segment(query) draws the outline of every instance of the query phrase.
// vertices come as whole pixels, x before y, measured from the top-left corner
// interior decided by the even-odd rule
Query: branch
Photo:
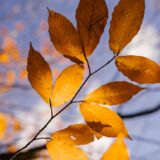
[[[53,116],[51,101],[50,104],[51,112],[51,116],[49,120],[46,123],[37,133],[27,144],[16,152],[14,154],[10,159],[11,160],[15,159],[17,156],[18,155],[31,144],[34,142],[42,131],[47,128],[47,127],[54,118],[56,117],[69,106],[73,103],[74,103],[74,100],[81,90],[85,84],[86,84],[90,77],[102,69],[106,66],[110,64],[115,58],[115,57],[119,55],[114,55],[111,59],[102,66],[96,70],[92,73],[91,74],[89,70],[89,75],[87,76],[85,80],[80,87],[74,96],[69,103],[65,106],[59,111],[54,115]],[[90,70],[90,66],[87,66],[89,67],[88,70],[89,68]],[[89,65],[89,63],[87,64]]]
[[[129,114],[124,114],[118,113],[121,118],[125,119],[136,118],[141,116],[145,116],[151,114],[152,114],[160,110],[160,105],[157,105],[156,107],[146,110],[133,113]]]

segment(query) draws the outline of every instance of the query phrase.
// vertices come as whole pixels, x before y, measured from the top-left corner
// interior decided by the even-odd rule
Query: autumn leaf
[[[75,145],[69,144],[64,141],[55,140],[51,140],[53,141],[48,142],[47,147],[47,149],[52,160],[88,160],[87,156],[86,155],[83,151],[78,148],[75,147]]]
[[[52,86],[52,75],[51,70],[49,66],[49,65],[40,54],[40,53],[35,50],[34,49],[31,43],[30,47],[30,51],[29,52],[27,64],[28,78],[31,85],[43,99],[47,102],[49,102],[50,94],[51,96]]]
[[[0,139],[1,141],[4,137],[7,130],[7,125],[8,127],[7,123],[8,125],[7,118],[3,113],[0,113]]]
[[[99,133],[104,136],[111,137],[117,137],[120,133],[127,137],[129,137],[127,130],[122,120],[117,114],[117,113],[109,109],[99,105],[98,104],[90,103],[85,102],[80,104],[80,111],[88,125],[95,131]]]
[[[94,141],[94,132],[85,124],[74,124],[76,125],[72,125],[62,130],[56,132],[52,134],[52,138],[57,140],[62,141],[62,140],[72,144],[78,145],[82,145],[87,144],[93,141]]]
[[[58,51],[64,56],[77,63],[80,63],[85,62],[84,54],[82,50],[80,39],[79,35],[77,31],[70,21],[64,16],[54,11],[49,10],[49,16],[48,20],[49,26],[49,30],[50,38],[53,44],[57,50]]]
[[[147,58],[140,56],[135,56],[132,55],[128,56],[121,56],[116,58],[116,65],[119,71],[121,72],[131,80],[140,83],[160,83],[160,68],[159,64],[158,64],[151,60]]]
[[[76,12],[77,26],[78,32],[79,32],[83,48],[87,56],[91,55],[94,50],[99,42],[100,39],[102,34],[104,31],[105,26],[107,22],[108,14],[108,10],[106,5],[105,0],[80,0],[80,2]]]
[[[74,64],[76,65],[74,65],[70,66],[65,69],[60,75],[57,79],[54,86],[52,94],[52,103],[54,107],[57,107],[69,101],[75,94],[79,88],[83,80],[84,69],[83,66]]]
[[[110,147],[104,154],[101,160],[129,160],[129,153],[126,145],[124,141],[124,138],[120,136],[115,140],[115,141]]]
[[[139,92],[140,91],[144,89],[140,87],[135,85],[128,82],[122,81],[123,82],[118,81],[120,82],[116,81],[118,82],[111,82],[105,85],[104,85],[92,92],[88,95],[85,97],[84,101],[91,102],[93,102],[106,105],[117,105],[125,102],[132,98],[132,96],[133,96]]]
[[[145,5],[145,1],[143,0],[120,0],[118,5],[116,6],[112,15],[112,19],[110,24],[109,35],[109,45],[113,52],[115,53],[119,53],[132,39],[137,33],[139,31],[144,15]]]

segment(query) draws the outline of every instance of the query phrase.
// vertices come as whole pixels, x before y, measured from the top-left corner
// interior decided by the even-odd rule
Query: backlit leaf
[[[57,50],[58,51],[64,56],[77,63],[81,63],[86,61],[85,60],[81,45],[79,35],[75,28],[69,20],[64,16],[60,14],[53,11],[49,10],[49,16],[48,20],[49,26],[49,30],[50,38],[53,44]]]
[[[80,34],[82,45],[84,49],[86,55],[89,56],[93,51],[96,47],[99,42],[101,36],[104,30],[105,26],[107,22],[108,14],[108,10],[106,5],[105,0],[80,0],[80,2],[76,12],[77,26],[78,30]]]
[[[116,65],[119,71],[123,73],[126,76],[133,81],[140,83],[160,83],[160,68],[159,64],[158,64],[151,60],[147,58],[140,56],[135,56],[131,55],[129,56],[121,56],[116,58]]]
[[[72,144],[78,145],[87,144],[93,141],[94,141],[94,132],[85,124],[77,124],[70,126],[62,130],[58,131],[54,133],[53,132],[52,138],[57,140],[62,141],[62,140],[68,142]]]
[[[110,147],[104,154],[101,160],[129,160],[129,153],[126,145],[124,141],[124,138],[120,137],[118,137],[115,141]]]
[[[7,123],[7,117],[2,113],[0,113],[0,139],[1,141],[4,137],[7,130],[7,125],[8,121]]]
[[[70,66],[63,71],[57,79],[54,86],[52,94],[52,103],[54,107],[57,107],[69,101],[75,94],[79,88],[83,80],[84,69],[83,66],[79,65],[74,65]]]
[[[75,147],[75,145],[69,144],[64,141],[54,140],[50,141],[47,145],[47,149],[52,160],[88,160],[88,159],[86,155],[83,151],[78,148]]]
[[[30,44],[30,49],[27,64],[28,78],[31,84],[31,85],[43,99],[47,102],[49,102],[50,94],[51,96],[52,86],[52,75],[51,70],[48,63],[46,62],[39,52],[37,52]]]
[[[110,105],[117,105],[125,102],[132,98],[132,96],[133,96],[143,89],[143,88],[140,87],[125,81],[120,82],[116,81],[118,82],[111,82],[105,85],[104,85],[92,92],[88,95],[86,96],[85,101],[89,102],[93,102],[101,104]]]
[[[95,131],[99,133],[104,136],[111,137],[117,137],[121,132],[124,136],[129,137],[128,133],[122,120],[117,114],[117,113],[109,109],[99,105],[98,104],[90,103],[84,102],[86,103],[81,103],[80,108],[81,113],[83,116],[88,125]]]
[[[112,19],[110,24],[109,35],[109,45],[111,49],[112,49],[114,53],[119,53],[132,39],[135,36],[139,30],[144,16],[145,4],[144,0],[120,0],[118,5],[116,6],[112,15]]]

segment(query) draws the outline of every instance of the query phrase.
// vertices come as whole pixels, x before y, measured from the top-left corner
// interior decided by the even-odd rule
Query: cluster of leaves
[[[75,98],[88,79],[103,67],[103,66],[92,73],[89,63],[88,57],[92,54],[99,42],[107,22],[108,14],[107,6],[105,0],[81,0],[76,11],[77,30],[66,17],[54,11],[49,10],[49,18],[48,18],[50,38],[54,46],[62,55],[75,63],[64,70],[57,79],[53,88],[52,85],[52,73],[49,64],[44,59],[39,52],[35,50],[31,43],[28,59],[27,69],[28,73],[28,78],[32,86],[48,104],[50,101],[52,107],[59,107],[69,102],[62,110],[67,107],[72,103],[76,102]],[[88,159],[87,155],[76,146],[87,144],[103,136],[110,137],[118,137],[112,145],[100,159],[105,160],[112,159],[116,160],[120,159],[127,160],[129,159],[129,154],[126,146],[124,140],[125,137],[131,138],[130,137],[123,121],[118,115],[117,113],[106,107],[107,106],[118,105],[124,103],[132,98],[136,94],[145,89],[137,85],[124,81],[116,81],[105,84],[87,95],[80,103],[80,111],[85,120],[86,124],[75,124],[52,134],[52,140],[47,143],[47,149],[52,159],[57,160],[82,160]],[[112,59],[106,65],[110,62],[115,59],[115,63],[119,71],[126,76],[132,81],[139,83],[145,84],[160,83],[160,66],[151,60],[140,56],[118,56],[123,49],[133,38],[139,30],[144,16],[145,4],[144,0],[120,0],[113,12],[109,32],[109,45],[114,55]],[[89,74],[84,81],[83,78],[86,71],[85,65],[89,66],[88,67]],[[53,114],[51,120],[55,117]]]

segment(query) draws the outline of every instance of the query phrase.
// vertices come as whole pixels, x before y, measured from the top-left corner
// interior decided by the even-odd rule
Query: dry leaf
[[[111,49],[112,49],[114,53],[119,53],[132,39],[137,33],[139,30],[144,16],[145,4],[144,0],[120,0],[118,5],[116,6],[112,15],[112,18],[109,31],[109,37],[110,37],[109,41],[109,45]]]
[[[90,103],[84,102],[86,103],[81,103],[80,108],[81,113],[83,116],[88,125],[94,130],[104,136],[111,137],[117,137],[121,132],[124,136],[129,137],[127,130],[122,120],[117,114],[117,113],[109,109],[99,105],[98,104]]]
[[[46,102],[49,102],[50,94],[51,96],[52,86],[52,75],[51,70],[49,66],[49,65],[40,54],[40,53],[33,49],[32,44],[30,45],[30,49],[27,64],[28,78],[31,84],[31,85],[40,95]]]
[[[87,144],[93,141],[94,141],[94,132],[85,124],[76,124],[71,126],[70,126],[62,130],[58,131],[54,133],[53,132],[52,138],[55,140],[63,141],[62,140],[72,144],[78,145],[82,145]]]
[[[126,145],[124,141],[124,138],[122,137],[118,137],[115,141],[110,147],[104,154],[101,160],[129,160],[129,153]]]
[[[72,24],[67,18],[60,14],[53,11],[49,10],[49,16],[48,20],[49,26],[49,30],[50,38],[53,44],[57,50],[58,51],[64,56],[77,63],[81,63],[86,61],[85,60],[81,45],[79,35],[75,28]]]
[[[88,95],[86,97],[84,101],[91,102],[100,103],[98,104],[113,105],[117,105],[125,102],[132,98],[132,96],[133,96],[139,92],[140,91],[144,89],[140,87],[135,85],[128,82],[122,81],[123,82],[116,81],[118,82],[111,82],[105,85],[104,85],[92,92]]]
[[[99,42],[100,39],[102,34],[104,31],[105,26],[107,22],[108,14],[108,10],[106,5],[105,0],[80,0],[80,2],[76,12],[77,26],[81,39],[82,45],[86,55],[88,56],[91,55],[94,50]]]
[[[47,145],[47,149],[52,160],[88,160],[87,156],[86,155],[83,151],[78,148],[77,148],[73,145],[69,144],[64,141],[54,140],[50,141]]]
[[[131,80],[140,83],[160,83],[160,68],[159,64],[158,64],[151,60],[147,58],[140,56],[135,56],[132,55],[128,56],[121,56],[116,58],[116,65],[119,71],[121,72]]]
[[[8,127],[7,123],[8,125],[7,118],[3,113],[0,113],[0,139],[1,141],[4,137],[7,130],[7,125]]]
[[[79,88],[83,80],[84,69],[83,66],[79,65],[74,65],[70,66],[63,71],[57,79],[54,86],[52,94],[52,105],[55,107],[57,107],[69,101],[75,94]]]

